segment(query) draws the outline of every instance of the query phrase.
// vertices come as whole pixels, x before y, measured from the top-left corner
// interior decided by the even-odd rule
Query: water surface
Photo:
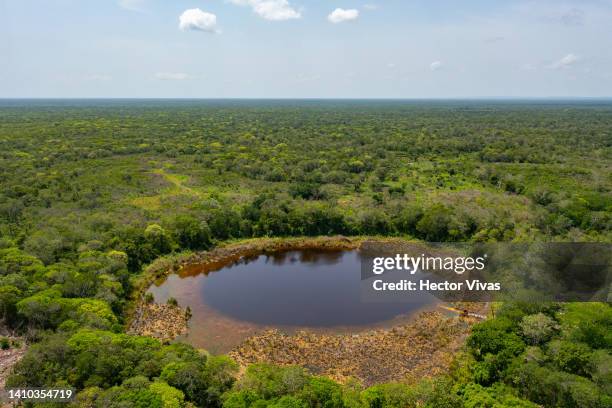
[[[153,293],[157,302],[164,302],[170,297],[176,298],[182,307],[190,306],[193,315],[189,325],[190,329],[184,340],[215,353],[228,351],[249,336],[266,328],[275,328],[288,332],[303,329],[318,331],[356,332],[376,327],[384,327],[407,321],[415,312],[433,306],[436,302],[435,298],[427,293],[418,293],[419,298],[408,303],[396,302],[391,303],[365,302],[361,299],[360,255],[358,251],[336,251],[306,250],[283,252],[252,257],[224,267],[219,270],[201,272],[197,265],[186,269],[177,275],[173,275],[151,287],[149,291]]]

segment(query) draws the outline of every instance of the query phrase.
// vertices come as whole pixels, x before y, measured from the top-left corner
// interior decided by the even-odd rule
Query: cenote
[[[162,303],[173,296],[182,307],[190,306],[192,313],[188,334],[181,339],[215,353],[227,352],[251,335],[268,328],[275,328],[289,333],[302,329],[317,331],[357,332],[372,328],[387,327],[407,321],[414,313],[434,306],[438,301],[427,293],[421,293],[410,302],[367,302],[362,299],[360,252],[356,251],[303,250],[266,254],[245,258],[214,271],[194,265],[155,284],[148,290],[154,295],[156,302]]]

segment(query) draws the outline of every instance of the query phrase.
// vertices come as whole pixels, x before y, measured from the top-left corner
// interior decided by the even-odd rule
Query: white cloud
[[[155,74],[155,78],[159,80],[185,80],[193,78],[189,75],[185,73],[181,73],[179,72],[175,73],[171,72],[159,72]]]
[[[431,63],[429,67],[431,71],[436,71],[442,68],[442,66],[443,66],[441,61],[435,61]]]
[[[185,10],[179,17],[179,28],[184,31],[191,30],[201,31],[214,33],[217,32],[217,16],[211,13],[205,12],[198,8]]]
[[[132,11],[143,11],[146,0],[118,0],[118,4],[121,8]]]
[[[297,10],[286,0],[229,0],[231,3],[242,6],[250,6],[255,13],[266,20],[279,21],[301,18],[301,13]]]
[[[552,63],[549,67],[549,68],[554,69],[558,69],[569,68],[580,60],[580,58],[574,54],[571,53],[558,60]]]
[[[359,11],[355,9],[348,9],[336,8],[333,12],[328,15],[328,19],[330,22],[335,24],[347,21],[356,20],[359,16]]]

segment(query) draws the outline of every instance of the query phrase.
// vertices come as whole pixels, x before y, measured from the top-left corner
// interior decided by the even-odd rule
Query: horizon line
[[[8,97],[0,96],[0,100],[350,100],[412,101],[427,100],[554,100],[607,99],[612,99],[612,96],[463,96],[441,97],[142,97],[138,96],[130,97],[90,96],[60,97],[54,96],[38,96],[32,97],[28,96]]]

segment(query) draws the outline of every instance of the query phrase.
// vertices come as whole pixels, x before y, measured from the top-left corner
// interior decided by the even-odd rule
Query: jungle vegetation
[[[451,102],[413,101],[35,101],[0,101],[0,312],[4,327],[24,335],[31,347],[8,380],[8,386],[69,386],[79,390],[74,406],[91,407],[525,407],[612,407],[612,306],[601,303],[538,304],[503,304],[493,318],[476,326],[448,376],[425,380],[415,384],[381,384],[365,389],[357,382],[342,385],[298,367],[252,366],[236,381],[237,365],[226,356],[211,356],[186,344],[163,344],[153,339],[124,334],[127,303],[136,279],[146,265],[162,255],[191,250],[204,250],[231,239],[271,236],[365,235],[404,236],[430,241],[476,242],[591,241],[612,243],[612,104],[604,101],[459,101]]]

